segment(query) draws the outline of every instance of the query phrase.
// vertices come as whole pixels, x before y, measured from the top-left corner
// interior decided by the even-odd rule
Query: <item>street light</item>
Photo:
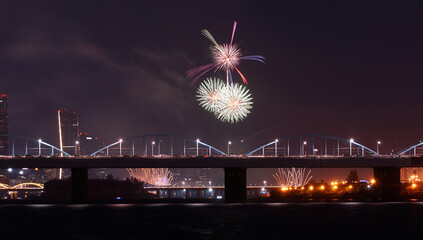
[[[352,144],[354,141],[355,140],[351,138],[349,142],[350,142],[350,156],[352,156]]]
[[[118,155],[122,156],[122,144],[123,140],[121,139],[119,139],[119,148],[120,154]]]
[[[39,147],[39,156],[41,156],[41,146],[42,140],[40,139],[38,139]]]
[[[79,143],[79,141],[76,141],[75,144],[75,154],[73,155],[77,156],[77,146]]]
[[[275,139],[275,157],[277,157],[277,147],[278,139]]]
[[[229,141],[228,144],[228,156],[230,156],[230,149],[231,141]]]
[[[381,143],[381,141],[378,141],[377,144],[377,152],[379,155],[379,146]]]
[[[305,147],[307,144],[307,143],[305,140],[303,143],[303,155],[306,155]]]
[[[198,138],[196,141],[196,156],[200,155],[199,154],[199,144],[200,140]]]
[[[153,157],[154,155],[154,147],[155,143],[153,140],[151,147],[152,145],[152,153],[151,153]]]

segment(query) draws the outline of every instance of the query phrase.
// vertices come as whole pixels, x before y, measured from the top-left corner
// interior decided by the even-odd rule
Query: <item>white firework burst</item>
[[[308,184],[312,178],[312,176],[308,175],[312,172],[311,171],[310,169],[306,174],[306,169],[304,168],[298,168],[300,169],[292,168],[291,170],[287,168],[286,173],[283,168],[278,168],[278,172],[273,175],[277,182],[279,186],[284,186],[301,187]]]
[[[215,113],[220,108],[222,103],[219,99],[219,93],[225,86],[225,84],[222,80],[218,78],[209,78],[207,79],[201,83],[197,91],[197,102],[198,100],[200,106],[204,108],[204,109],[213,113]]]
[[[252,97],[247,87],[243,85],[236,83],[232,83],[222,88],[218,93],[219,109],[215,113],[216,117],[220,120],[224,122],[228,122],[233,123],[243,120],[250,112],[252,108]]]

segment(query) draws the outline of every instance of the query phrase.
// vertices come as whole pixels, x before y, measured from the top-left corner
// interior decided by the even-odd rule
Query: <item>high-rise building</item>
[[[72,155],[76,152],[79,152],[80,144],[79,126],[78,115],[76,112],[67,110],[66,108],[62,109],[59,109],[58,112],[59,136],[59,145],[61,150],[68,153]]]
[[[9,127],[8,118],[8,96],[5,94],[0,94],[0,155],[8,155],[9,153],[9,146],[8,131]]]

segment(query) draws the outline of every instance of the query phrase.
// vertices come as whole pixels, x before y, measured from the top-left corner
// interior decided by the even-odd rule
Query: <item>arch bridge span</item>
[[[156,134],[148,134],[144,135],[136,136],[118,140],[90,154],[89,156],[96,156],[100,155],[105,156],[121,156],[125,155],[130,156],[157,156],[161,157],[172,156],[186,156],[205,155],[209,156],[216,155],[227,155],[227,154],[211,145],[204,142],[199,139],[193,139],[186,137],[174,135]]]
[[[209,144],[200,140],[176,135],[156,134],[148,134],[125,138],[109,144],[89,154],[90,157],[101,156],[134,156],[157,157],[202,156],[225,156],[229,154]],[[372,156],[379,155],[377,152],[363,145],[356,141],[328,135],[297,135],[277,139],[257,147],[253,150],[248,152],[245,156],[280,156],[284,157],[297,156]],[[48,156],[56,156],[61,153],[65,156],[69,156],[78,155],[76,150],[72,155],[61,150],[53,145],[38,139],[31,138],[13,135],[0,135],[1,136],[9,136],[11,156],[21,155]],[[423,151],[423,143],[419,143],[400,152],[399,155],[405,155],[413,150],[416,152],[421,147]]]
[[[12,186],[7,184],[1,183],[0,184],[0,190],[43,190],[44,188],[44,184],[39,183],[25,182],[27,183],[22,183]]]
[[[414,144],[403,149],[396,154],[399,156],[407,156],[412,157],[419,156],[423,156],[423,142],[421,141],[417,142],[419,143]]]
[[[44,141],[40,138],[38,139],[22,136],[7,134],[0,134],[0,137],[7,137],[9,142],[9,152],[10,156],[19,156],[17,155],[24,156],[28,155],[39,156],[53,156],[57,153],[61,153],[65,156],[71,156],[71,154],[63,151],[54,145]]]
[[[248,156],[263,156],[270,155],[287,157],[292,156],[369,156],[380,155],[377,152],[361,144],[353,139],[349,139],[349,140],[339,137],[327,135],[299,135],[297,136],[291,136],[277,139],[258,147],[246,154]]]

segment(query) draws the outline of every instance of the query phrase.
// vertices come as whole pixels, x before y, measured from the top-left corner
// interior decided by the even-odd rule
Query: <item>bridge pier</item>
[[[71,171],[71,202],[74,203],[86,203],[88,199],[88,168],[72,168]]]
[[[400,175],[400,167],[374,167],[374,177],[376,182],[375,187],[376,198],[380,198],[383,200],[394,200],[399,199],[400,195],[401,188]]]
[[[246,194],[247,196],[246,187],[246,172],[247,168],[241,167],[230,167],[228,168],[224,168],[225,176],[225,201],[228,202],[241,202],[246,200]]]

